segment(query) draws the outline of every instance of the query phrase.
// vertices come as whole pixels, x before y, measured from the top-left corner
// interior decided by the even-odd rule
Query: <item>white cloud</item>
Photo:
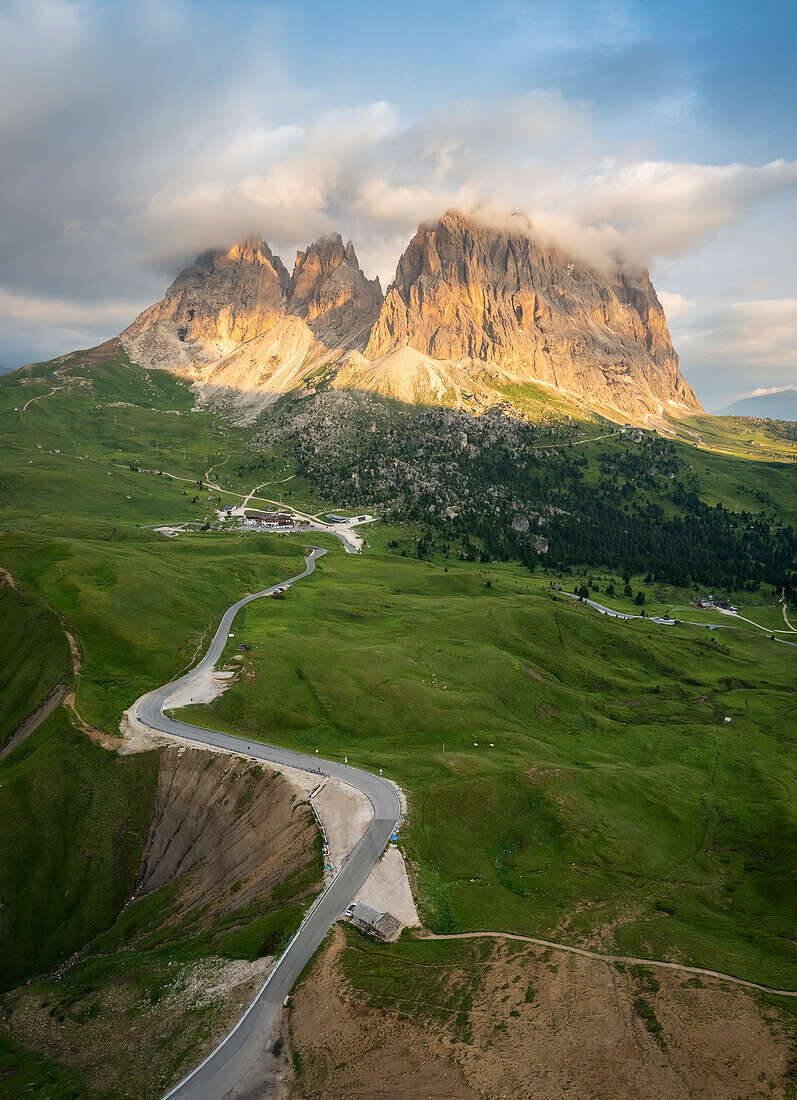
[[[762,395],[792,387],[797,376],[797,299],[763,299],[731,303],[717,302],[695,307],[680,316],[670,314],[670,328],[687,376],[701,395],[705,395],[709,403],[706,407],[719,407],[741,397]],[[751,388],[751,380],[760,383]]]
[[[193,164],[189,179],[178,178],[159,191],[122,226],[143,240],[156,239],[161,247],[185,250],[191,242],[222,241],[257,228],[277,247],[301,247],[313,236],[334,229],[353,236],[364,261],[373,263],[385,240],[400,235],[406,241],[420,221],[433,218],[452,205],[504,220],[511,213],[525,214],[541,237],[595,264],[647,265],[654,256],[680,256],[709,234],[739,219],[748,204],[767,194],[797,186],[797,164],[778,161],[762,166],[682,164],[615,156],[593,164],[587,115],[580,106],[566,104],[558,94],[538,93],[515,100],[454,106],[417,122],[405,123],[391,105],[380,103],[320,117],[306,128],[280,127],[291,136],[282,147],[275,140],[267,155],[252,158],[252,171],[242,174],[239,156],[236,171],[203,175],[203,164]],[[390,279],[397,255],[379,273],[383,280]],[[232,132],[226,142],[240,148],[242,140]]]
[[[743,362],[753,368],[797,371],[797,298],[739,302],[720,307],[704,316],[697,322],[693,330],[693,346],[690,354],[721,364],[728,361]]]
[[[776,161],[762,166],[736,164],[721,166],[648,160],[625,160],[619,156],[606,159],[600,166],[560,172],[554,188],[531,196],[531,205],[542,200],[542,206],[578,226],[599,233],[607,250],[617,252],[624,261],[646,264],[654,257],[673,257],[683,254],[708,235],[736,221],[749,203],[768,194],[797,187],[797,162]]]
[[[60,327],[90,326],[94,324],[111,325],[126,323],[137,303],[129,301],[95,301],[84,303],[60,299],[54,299],[21,293],[0,286],[0,320],[4,325],[25,324],[53,325]]]
[[[141,302],[126,300],[102,300],[83,302],[24,294],[0,286],[0,326],[3,336],[2,349],[7,357],[5,362],[0,362],[0,370],[30,362],[42,360],[73,349],[90,347],[119,332],[141,308]]]
[[[698,308],[698,303],[692,300],[686,298],[679,293],[669,292],[659,289],[657,295],[661,304],[664,309],[668,322],[672,322],[677,320]]]
[[[589,105],[548,88],[491,99],[461,99],[410,118],[382,99],[344,109],[324,109],[321,94],[298,86],[284,70],[271,9],[257,9],[246,29],[251,51],[242,64],[240,30],[221,4],[198,13],[177,0],[150,0],[139,5],[107,5],[95,0],[15,0],[0,15],[0,279],[17,305],[39,302],[42,329],[72,322],[104,335],[116,314],[107,287],[134,305],[119,326],[160,293],[180,266],[204,249],[258,230],[290,265],[293,249],[334,228],[353,239],[365,270],[390,281],[399,254],[417,225],[453,205],[496,219],[519,213],[530,218],[537,234],[594,263],[647,263],[651,258],[679,256],[740,217],[758,198],[797,187],[797,164],[778,160],[766,165],[684,163],[656,157],[649,147],[607,148]],[[567,6],[551,4],[549,34],[562,52],[633,44],[645,36],[636,4],[602,0],[588,26],[569,17]],[[755,361],[755,322],[740,305],[733,317],[739,341]],[[662,297],[671,320],[692,317],[698,310],[672,292]],[[768,320],[769,339],[788,343],[787,319],[773,311]],[[705,350],[717,339],[684,326],[682,339]]]
[[[766,388],[758,387],[743,396],[747,397],[766,396],[775,393],[780,393],[797,389],[797,386],[789,385],[790,386]]]

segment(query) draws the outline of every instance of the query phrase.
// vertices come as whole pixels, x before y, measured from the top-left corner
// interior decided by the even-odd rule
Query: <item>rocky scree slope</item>
[[[598,272],[533,239],[528,222],[504,229],[489,228],[457,212],[448,212],[438,222],[422,225],[400,259],[394,282],[383,297],[378,281],[365,278],[350,241],[345,247],[339,234],[327,236],[298,252],[292,276],[258,236],[225,251],[207,252],[177,277],[162,301],[144,311],[120,338],[131,359],[142,364],[189,371],[202,402],[231,402],[241,421],[254,419],[263,408],[284,394],[305,396],[327,386],[372,392],[413,404],[438,404],[479,410],[505,400],[507,388],[542,385],[567,402],[589,406],[612,419],[642,423],[702,410],[698,399],[681,375],[662,309],[647,273]]]

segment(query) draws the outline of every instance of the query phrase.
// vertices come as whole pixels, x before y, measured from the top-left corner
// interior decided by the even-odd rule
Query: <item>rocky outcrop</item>
[[[119,337],[132,360],[152,366],[179,367],[217,360],[240,345],[268,331],[284,315],[284,300],[291,279],[282,262],[257,235],[227,250],[209,251],[199,256],[194,264],[181,272],[169,288],[163,300],[148,308]]]
[[[334,346],[344,339],[349,347],[356,347],[359,338],[366,337],[379,311],[383,297],[378,279],[368,280],[362,272],[351,241],[344,247],[340,234],[333,234],[311,244],[306,251],[298,251],[290,286],[287,311],[304,319],[313,332],[326,343]]]
[[[682,377],[661,306],[646,271],[596,270],[533,238],[531,225],[515,220],[509,228],[486,226],[457,212],[447,212],[439,221],[421,226],[398,263],[395,280],[384,298],[378,280],[364,276],[351,243],[332,233],[298,252],[292,275],[258,236],[227,251],[207,252],[177,277],[162,301],[144,311],[120,338],[132,360],[148,365],[191,370],[201,402],[234,404],[240,420],[250,420],[283,393],[306,394],[310,374],[330,385],[378,393],[403,402],[462,406],[475,411],[506,400],[507,389],[528,386],[557,394],[558,401],[599,412],[615,420],[641,423],[702,410],[697,397]]]
[[[436,223],[421,226],[399,262],[396,275],[369,338],[364,357],[374,361],[407,346],[435,360],[460,363],[472,377],[484,376],[486,364],[497,369],[508,380],[540,383],[576,395],[599,407],[636,418],[675,409],[700,411],[699,401],[681,375],[662,309],[646,272],[604,274],[567,258],[563,253],[535,241],[528,232],[483,227],[458,213],[450,211]]]
[[[144,365],[188,371],[194,379],[199,403],[232,405],[239,422],[251,421],[280,395],[301,389],[307,376],[321,366],[331,367],[347,350],[364,348],[383,299],[378,280],[368,280],[361,270],[351,241],[345,246],[337,233],[315,242],[298,253],[292,277],[260,237],[253,237],[227,251],[208,252],[179,274],[162,301],[145,310],[119,338],[131,359]]]

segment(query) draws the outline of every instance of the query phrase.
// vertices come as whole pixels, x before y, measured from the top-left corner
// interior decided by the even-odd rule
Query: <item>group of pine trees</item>
[[[766,584],[783,591],[791,602],[796,599],[797,534],[792,526],[781,524],[771,501],[768,513],[738,512],[702,501],[697,478],[674,444],[651,433],[620,435],[588,449],[571,447],[573,426],[563,426],[560,438],[495,410],[476,418],[456,410],[428,410],[352,402],[345,419],[327,414],[311,417],[291,443],[300,471],[336,506],[366,507],[391,523],[410,524],[423,532],[414,552],[424,558],[433,542],[443,542],[469,560],[520,560],[533,570],[541,561],[556,571],[598,566],[685,588],[700,586],[736,592]]]

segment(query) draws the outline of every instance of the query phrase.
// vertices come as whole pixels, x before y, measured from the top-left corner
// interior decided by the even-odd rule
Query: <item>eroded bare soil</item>
[[[256,762],[189,748],[169,748],[163,752],[151,831],[142,859],[136,897],[147,895],[166,883],[181,880],[179,907],[174,919],[201,908],[206,922],[218,914],[241,909],[305,863],[316,842],[316,827],[310,807],[300,804],[293,786],[281,775]]]
[[[341,928],[335,925],[329,945],[317,961],[309,979],[302,984],[292,999],[290,1018],[290,1035],[298,1072],[297,1087],[299,1096],[321,1100],[367,1096],[404,1100],[427,1098],[451,1098],[455,1100],[477,1100],[479,1094],[468,1082],[443,1036],[430,1035],[414,1023],[344,994],[339,964],[345,941]]]
[[[417,997],[419,1007],[400,1006],[412,1019],[402,1017],[383,995],[388,986],[355,989],[344,975],[345,938],[339,928],[310,976],[296,994],[291,1014],[291,1035],[301,1072],[298,1084],[304,1098],[385,1097],[419,1100],[426,1097],[541,1098],[573,1097],[638,1100],[694,1098],[784,1097],[789,1065],[789,1035],[779,1011],[755,993],[715,981],[639,968],[633,969],[501,941],[464,948],[457,961]],[[458,983],[472,995],[466,1020],[445,1005],[468,1003],[451,995]]]

